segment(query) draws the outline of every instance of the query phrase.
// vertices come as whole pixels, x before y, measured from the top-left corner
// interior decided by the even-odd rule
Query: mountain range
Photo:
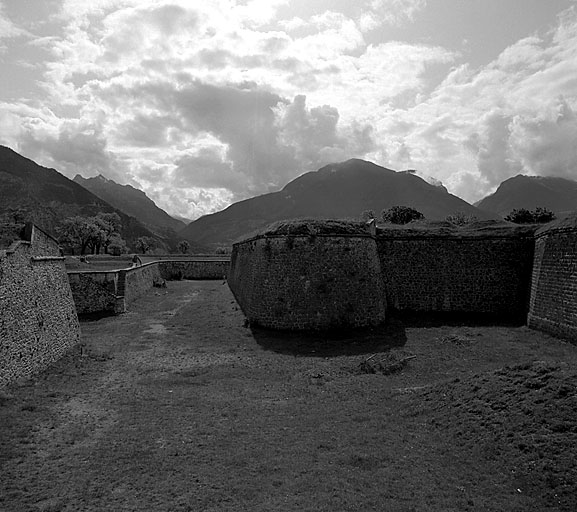
[[[194,253],[229,245],[234,241],[277,220],[308,218],[358,219],[363,211],[372,210],[379,218],[381,211],[396,205],[412,206],[431,220],[440,220],[458,212],[484,219],[495,219],[506,215],[514,208],[534,209],[539,206],[550,209],[559,214],[577,208],[577,182],[562,178],[517,176],[503,182],[495,193],[472,205],[451,194],[441,185],[428,183],[411,171],[397,172],[357,158],[328,165],[314,172],[306,173],[287,184],[282,190],[237,202],[222,211],[202,217],[186,225],[183,221],[170,216],[141,191],[129,185],[121,185],[101,176],[86,179],[77,174],[73,182],[55,170],[43,167],[6,147],[0,146],[0,216],[20,212],[53,234],[64,219],[74,215],[93,216],[100,212],[116,212],[121,217],[123,238],[132,246],[138,237],[147,236],[156,239],[158,247],[173,251],[180,240],[189,240]]]
[[[280,191],[263,195],[235,203],[222,211],[202,217],[191,223],[179,233],[185,238],[192,239],[209,246],[226,245],[241,237],[274,221],[295,218],[315,218],[358,219],[364,210],[373,210],[378,217],[382,210],[397,205],[411,206],[421,212],[427,219],[442,219],[459,211],[483,219],[495,219],[496,215],[481,210],[448,192],[444,187],[430,184],[410,171],[397,172],[357,158],[340,163],[327,165],[317,171],[305,173],[289,183]]]
[[[129,185],[121,185],[101,175],[90,178],[85,178],[80,175],[76,175],[73,181],[77,183],[111,205],[127,214],[136,218],[142,223],[151,231],[160,235],[167,235],[168,230],[172,230],[173,234],[185,227],[185,223],[172,217],[158,206],[142,191]]]
[[[501,183],[496,192],[474,204],[479,208],[499,215],[504,217],[514,209],[524,208],[532,210],[538,207],[543,207],[555,212],[559,217],[570,211],[577,210],[577,182],[559,177],[547,177],[518,175]]]

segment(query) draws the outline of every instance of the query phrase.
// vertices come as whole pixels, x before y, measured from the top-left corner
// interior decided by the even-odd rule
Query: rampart
[[[524,321],[527,314],[534,247],[533,230],[525,228],[464,230],[442,228],[425,230],[412,229],[380,229],[376,239],[388,307],[398,311],[477,314]]]
[[[386,309],[380,276],[380,265],[373,237],[365,234],[345,234],[320,234],[288,236],[280,235],[265,235],[246,240],[233,246],[229,286],[251,324],[278,329],[317,330],[345,327],[361,327],[377,325],[384,322]]]
[[[8,249],[0,252],[0,387],[20,378],[27,377],[42,370],[58,359],[79,341],[80,329],[67,275],[57,242],[37,227],[30,224],[25,229],[24,240],[14,242]]]
[[[218,259],[212,258],[205,259],[181,259],[156,261],[135,267],[111,271],[69,271],[68,275],[78,314],[107,313],[115,314],[125,312],[130,303],[147,293],[155,284],[159,284],[164,280],[196,279],[200,280],[221,279],[226,278],[229,268],[229,260],[225,258]]]
[[[535,262],[532,275],[532,282],[528,323],[530,327],[548,332],[555,335],[577,341],[577,212],[568,217],[543,228],[536,233]]]
[[[385,310],[421,313],[458,313],[525,322],[528,310],[531,274],[533,263],[535,228],[481,223],[473,228],[460,229],[450,225],[380,229],[376,234],[324,234],[295,236],[290,230],[300,233],[308,221],[294,221],[283,225],[279,234],[274,228],[233,245],[229,284],[240,306],[251,323],[265,327],[283,329],[319,329],[376,325],[384,320]]]

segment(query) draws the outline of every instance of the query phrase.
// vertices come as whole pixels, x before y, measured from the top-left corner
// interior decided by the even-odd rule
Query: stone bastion
[[[535,256],[531,284],[530,307],[528,317],[528,325],[533,328],[575,341],[577,337],[577,211],[567,217],[541,228],[535,235]]]
[[[300,220],[279,222],[253,236],[233,244],[229,285],[250,324],[268,328],[294,330],[317,330],[374,326],[384,322],[386,312],[442,313],[476,315],[524,322],[528,311],[534,244],[534,226],[517,226],[506,223],[482,222],[463,228],[441,222],[389,227],[369,230],[365,223],[341,221]]]
[[[281,223],[270,228],[265,232],[233,245],[228,283],[244,313],[252,325],[278,329],[307,330],[322,330],[338,328],[375,326],[384,322],[386,308],[383,293],[379,259],[374,238],[361,227],[348,227],[336,222],[323,223]]]

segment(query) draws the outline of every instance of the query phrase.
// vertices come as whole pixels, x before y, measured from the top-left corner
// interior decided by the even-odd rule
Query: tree
[[[186,254],[188,253],[190,249],[190,245],[188,241],[184,240],[182,240],[182,241],[178,243],[178,249],[182,254]]]
[[[382,210],[382,218],[383,222],[387,223],[400,224],[406,224],[415,220],[420,220],[425,218],[423,214],[415,209],[410,207],[404,206],[394,206],[386,210]]]
[[[111,236],[109,243],[107,247],[107,252],[112,255],[119,256],[128,252],[127,244],[123,238],[119,234],[115,233]]]
[[[63,244],[70,246],[73,254],[76,247],[80,247],[80,254],[84,255],[89,246],[95,243],[95,239],[99,237],[100,231],[93,219],[80,216],[74,216],[64,220],[59,229],[59,241]]]
[[[533,211],[534,221],[537,223],[547,223],[552,221],[556,219],[556,216],[554,212],[543,207],[538,207]]]
[[[364,210],[361,214],[361,220],[365,222],[367,222],[373,219],[376,219],[376,215],[375,215],[374,211],[369,209],[370,210]]]
[[[465,212],[459,211],[449,215],[445,219],[446,221],[458,226],[463,226],[477,221],[479,218],[474,215],[470,214],[466,214]]]
[[[146,252],[152,248],[154,241],[152,238],[145,236],[141,237],[139,237],[136,241],[136,249],[139,253],[146,254]]]
[[[548,223],[556,218],[554,212],[542,207],[538,207],[534,210],[529,210],[524,208],[514,209],[504,218],[507,221],[519,224]]]
[[[102,248],[106,251],[114,234],[119,236],[118,232],[121,226],[120,221],[120,217],[115,213],[100,213],[94,217],[86,217],[78,216],[70,217],[64,220],[59,229],[59,242],[71,248],[72,252],[78,247],[82,256],[89,250],[93,254],[99,254]]]

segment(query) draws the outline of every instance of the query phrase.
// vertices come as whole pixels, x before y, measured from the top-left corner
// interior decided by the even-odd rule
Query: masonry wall
[[[527,315],[534,247],[533,236],[481,236],[477,234],[447,235],[433,233],[429,235],[405,236],[400,232],[386,232],[378,234],[377,243],[385,292],[388,306],[398,311],[485,314],[524,321]]]
[[[532,285],[528,325],[532,327],[572,341],[577,343],[577,219],[574,217],[551,228],[538,232],[536,237],[535,260],[532,276]]]
[[[229,259],[211,259],[201,260],[164,260],[145,264],[137,267],[113,271],[73,271],[68,274],[76,306],[79,314],[105,313],[121,313],[125,311],[128,305],[149,292],[155,283],[160,283],[164,280],[196,279],[201,280],[221,279],[226,278],[230,264]]]
[[[359,327],[377,325],[385,321],[385,312],[379,262],[373,237],[360,235],[274,236],[253,238],[234,245],[231,260],[229,285],[244,313],[252,324],[269,328],[305,330],[310,329],[328,329],[340,327]]]
[[[107,271],[95,272],[68,272],[68,277],[76,309],[78,314],[87,314],[97,312],[107,312],[114,313],[117,308],[117,301],[118,271]]]
[[[214,259],[198,260],[185,261],[181,260],[161,261],[158,262],[161,275],[164,279],[169,280],[187,279],[196,280],[210,280],[227,279],[231,261],[227,258],[218,260]]]
[[[35,227],[29,227],[27,235],[31,241],[15,242],[8,250],[0,252],[0,387],[21,378],[28,377],[44,369],[59,358],[79,341],[80,332],[78,320],[65,268],[56,242],[47,235]]]

